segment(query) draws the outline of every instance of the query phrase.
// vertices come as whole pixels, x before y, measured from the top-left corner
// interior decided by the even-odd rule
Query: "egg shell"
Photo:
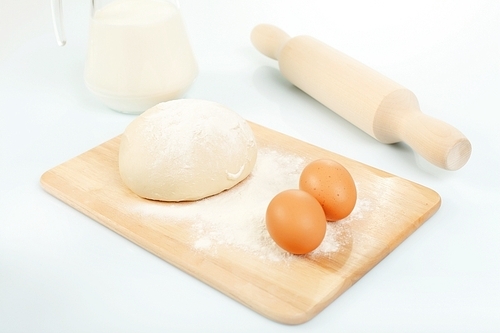
[[[272,239],[283,249],[293,254],[305,254],[312,251],[320,245],[324,238],[326,231],[326,218],[323,209],[317,200],[311,195],[304,191],[297,189],[290,189],[279,193],[269,203],[266,213],[266,223],[267,229]]]
[[[327,221],[338,221],[348,216],[353,210],[357,200],[357,191],[355,183],[349,171],[341,164],[331,159],[318,159],[308,164],[303,170],[300,176],[299,183],[299,188],[307,192],[317,199],[323,208]]]

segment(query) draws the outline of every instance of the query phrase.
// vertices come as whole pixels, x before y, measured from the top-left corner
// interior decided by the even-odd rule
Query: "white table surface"
[[[64,0],[68,44],[60,49],[54,38],[48,1],[5,1],[0,11],[0,332],[304,332],[409,332],[499,332],[500,326],[500,124],[498,114],[500,107],[500,13],[498,0],[450,1],[303,1],[181,0],[182,12],[200,68],[199,76],[184,97],[214,100],[232,108],[247,119],[436,190],[442,196],[442,206],[436,214],[358,282],[311,321],[299,326],[286,326],[267,319],[149,253],[44,192],[38,181],[43,172],[121,133],[134,117],[108,110],[87,91],[82,77],[88,32],[89,1]],[[418,97],[423,111],[460,129],[473,142],[472,158],[462,169],[452,172],[435,168],[415,155],[406,144],[382,145],[281,79],[276,63],[258,53],[249,42],[250,29],[261,22],[276,24],[291,35],[310,34],[372,67],[412,90]]]

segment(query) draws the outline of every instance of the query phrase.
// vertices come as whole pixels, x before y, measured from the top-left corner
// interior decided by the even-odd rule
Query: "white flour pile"
[[[265,212],[270,201],[275,195],[284,190],[298,187],[298,180],[301,172],[306,162],[299,156],[266,148],[259,150],[256,164],[250,176],[240,184],[227,191],[211,197],[197,201],[188,203],[163,204],[153,203],[137,207],[141,212],[142,217],[152,216],[167,223],[174,221],[192,221],[193,249],[211,255],[216,255],[218,246],[231,246],[255,255],[263,259],[274,261],[279,261],[293,256],[278,247],[270,237],[265,226]],[[324,255],[338,251],[342,243],[343,225],[353,219],[361,218],[364,211],[368,209],[369,203],[358,197],[357,205],[351,215],[342,221],[328,223],[326,234],[322,244],[309,255]]]

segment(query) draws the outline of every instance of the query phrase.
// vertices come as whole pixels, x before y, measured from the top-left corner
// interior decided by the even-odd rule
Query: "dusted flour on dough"
[[[119,169],[122,180],[135,194],[148,199],[167,201],[187,201],[196,200],[219,193],[236,185],[250,174],[255,164],[257,155],[257,146],[252,130],[244,119],[235,112],[215,102],[192,99],[181,99],[158,104],[137,117],[126,129],[122,136],[119,154]]]

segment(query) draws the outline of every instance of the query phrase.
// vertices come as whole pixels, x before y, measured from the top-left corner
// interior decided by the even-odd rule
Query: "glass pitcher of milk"
[[[138,114],[159,103],[181,97],[192,83],[198,73],[198,67],[192,51],[179,9],[178,3],[165,0],[91,0],[92,4],[88,51],[85,64],[84,77],[86,85],[104,104],[117,111]],[[62,47],[66,42],[63,29],[61,0],[52,0],[52,9],[57,41]]]

